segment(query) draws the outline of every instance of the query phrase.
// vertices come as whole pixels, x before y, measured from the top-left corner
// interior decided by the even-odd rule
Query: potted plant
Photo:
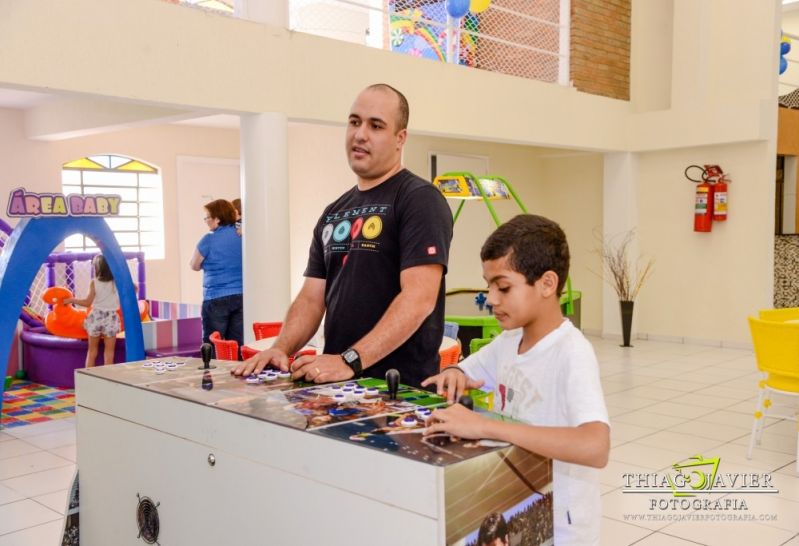
[[[597,236],[600,243],[596,250],[602,260],[603,266],[603,279],[614,288],[620,303],[622,326],[623,347],[631,347],[630,340],[634,302],[644,282],[651,274],[655,259],[648,259],[641,268],[637,260],[634,265],[629,256],[629,248],[635,236],[634,229],[621,233],[608,239]]]

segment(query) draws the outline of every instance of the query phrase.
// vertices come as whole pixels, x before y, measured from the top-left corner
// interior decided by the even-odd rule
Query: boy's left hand
[[[445,409],[439,409],[434,411],[431,415],[428,421],[428,425],[424,431],[424,436],[438,432],[445,432],[458,437],[466,439],[479,439],[485,437],[483,430],[483,426],[487,419],[460,404],[456,404]]]

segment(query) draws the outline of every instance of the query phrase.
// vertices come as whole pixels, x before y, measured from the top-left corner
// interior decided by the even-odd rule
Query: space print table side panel
[[[233,455],[330,485],[431,517],[437,517],[437,504],[436,477],[442,469],[424,463],[380,453],[372,450],[218,409],[106,380],[91,374],[77,374],[78,422],[83,408],[88,408],[201,444],[221,448]],[[368,469],[369,479],[363,480],[364,469]]]
[[[143,544],[137,537],[136,514],[137,494],[148,497],[158,505],[161,544],[279,544],[288,546],[362,544],[435,546],[438,524],[434,518],[403,509],[392,503],[379,502],[345,490],[234,455],[221,448],[210,447],[81,407],[78,423],[78,463],[81,469],[81,503],[82,514],[81,543],[85,546],[130,546]],[[371,482],[375,471],[348,474],[350,481]],[[414,488],[416,484],[396,483],[395,489]],[[207,464],[209,452],[215,456],[215,466]]]

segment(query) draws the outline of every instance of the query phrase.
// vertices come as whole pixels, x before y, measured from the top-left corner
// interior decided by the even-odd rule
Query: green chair
[[[473,354],[488,344],[493,341],[494,337],[489,337],[487,338],[475,338],[471,340],[469,346],[470,354]]]

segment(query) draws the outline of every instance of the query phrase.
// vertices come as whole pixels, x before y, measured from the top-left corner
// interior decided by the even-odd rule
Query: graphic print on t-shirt
[[[384,222],[382,217],[389,216],[391,209],[391,205],[371,205],[329,213],[325,218],[326,223],[322,230],[322,241],[325,253],[346,253],[352,250],[358,250],[377,251],[380,246],[379,238],[383,231]]]
[[[382,231],[382,219],[378,216],[372,216],[367,219],[363,228],[363,234],[364,238],[371,240],[377,238]]]
[[[538,388],[533,383],[524,373],[511,364],[502,368],[498,377],[498,388],[500,395],[500,407],[494,410],[515,419],[532,412],[536,404],[543,400]]]

